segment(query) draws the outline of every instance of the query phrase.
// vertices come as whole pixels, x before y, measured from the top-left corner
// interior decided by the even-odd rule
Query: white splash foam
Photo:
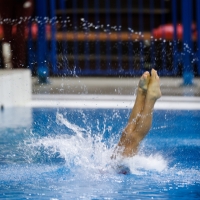
[[[116,162],[111,160],[111,157],[114,150],[114,144],[109,147],[102,141],[103,137],[103,133],[97,134],[92,136],[90,132],[86,132],[86,130],[80,127],[75,124],[70,123],[69,120],[64,118],[62,114],[58,113],[56,114],[57,123],[64,125],[68,128],[74,131],[75,134],[71,135],[64,135],[50,136],[39,139],[36,141],[32,142],[31,146],[38,147],[43,147],[49,155],[59,153],[60,157],[64,158],[67,167],[71,168],[76,167],[81,167],[84,171],[84,169],[95,170],[101,170],[105,172],[106,170],[110,170],[110,166]],[[131,158],[123,159],[123,164],[130,168],[131,173],[136,174],[143,174],[145,170],[154,170],[159,172],[167,168],[167,163],[161,155],[153,155],[147,156],[139,154]]]
[[[135,157],[128,158],[123,161],[124,165],[128,166],[130,169],[131,173],[136,174],[143,174],[143,172],[148,170],[152,171],[156,171],[160,172],[166,169],[167,169],[168,165],[167,161],[160,155],[158,154],[148,156],[137,154],[139,155],[133,156]]]
[[[78,126],[74,124],[71,124],[68,120],[63,117],[63,115],[57,112],[56,115],[56,122],[59,124],[63,124],[67,127],[72,130],[79,135],[82,134],[83,131],[87,131],[85,129],[81,128]]]

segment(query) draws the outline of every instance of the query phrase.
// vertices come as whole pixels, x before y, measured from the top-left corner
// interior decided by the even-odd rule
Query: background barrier
[[[156,68],[161,76],[183,76],[184,84],[188,85],[192,84],[193,76],[200,76],[200,62],[198,58],[200,57],[200,32],[198,31],[200,26],[200,4],[199,0],[188,1],[188,0],[123,0],[116,0],[112,1],[102,0],[95,0],[91,1],[87,0],[61,0],[57,1],[53,0],[36,0],[36,16],[30,23],[30,27],[37,23],[38,35],[34,36],[29,30],[29,66],[33,72],[38,74],[44,78],[49,75],[84,76],[138,76],[145,70]]]

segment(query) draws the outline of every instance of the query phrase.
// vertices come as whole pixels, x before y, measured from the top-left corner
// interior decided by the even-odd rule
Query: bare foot
[[[152,69],[151,71],[151,75],[148,87],[147,95],[147,99],[148,98],[155,100],[156,100],[161,97],[160,82],[160,80],[156,70]]]
[[[150,75],[148,71],[147,71],[145,72],[144,72],[140,79],[138,86],[138,91],[142,91],[140,92],[145,93],[147,92],[148,85],[150,80]]]

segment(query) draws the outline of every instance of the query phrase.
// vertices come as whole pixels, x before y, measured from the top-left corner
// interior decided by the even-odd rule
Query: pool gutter
[[[128,109],[132,108],[135,99],[135,95],[82,95],[84,94],[78,95],[50,95],[44,94],[46,95],[33,95],[32,97],[32,101],[27,104],[26,106],[35,107],[47,107],[51,108],[55,107],[70,108],[118,108],[123,109],[127,108]],[[157,101],[155,105],[155,109],[184,110],[200,110],[200,97],[177,96],[163,96]]]

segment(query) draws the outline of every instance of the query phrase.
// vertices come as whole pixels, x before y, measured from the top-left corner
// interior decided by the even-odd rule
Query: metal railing
[[[30,28],[33,22],[37,24],[38,28],[38,36],[34,40],[30,30],[28,43],[29,51],[29,65],[32,70],[45,80],[49,73],[53,75],[64,75],[69,76],[78,75],[89,76],[93,75],[98,76],[135,76],[140,75],[142,71],[154,68],[158,69],[161,76],[183,76],[184,84],[191,85],[194,75],[200,76],[200,39],[200,4],[199,0],[187,1],[189,0],[173,0],[169,1],[161,0],[117,0],[113,1],[101,0],[95,0],[91,1],[87,0],[61,0],[57,1],[53,0],[36,0],[36,17],[30,23]],[[161,32],[158,34],[158,27]]]

